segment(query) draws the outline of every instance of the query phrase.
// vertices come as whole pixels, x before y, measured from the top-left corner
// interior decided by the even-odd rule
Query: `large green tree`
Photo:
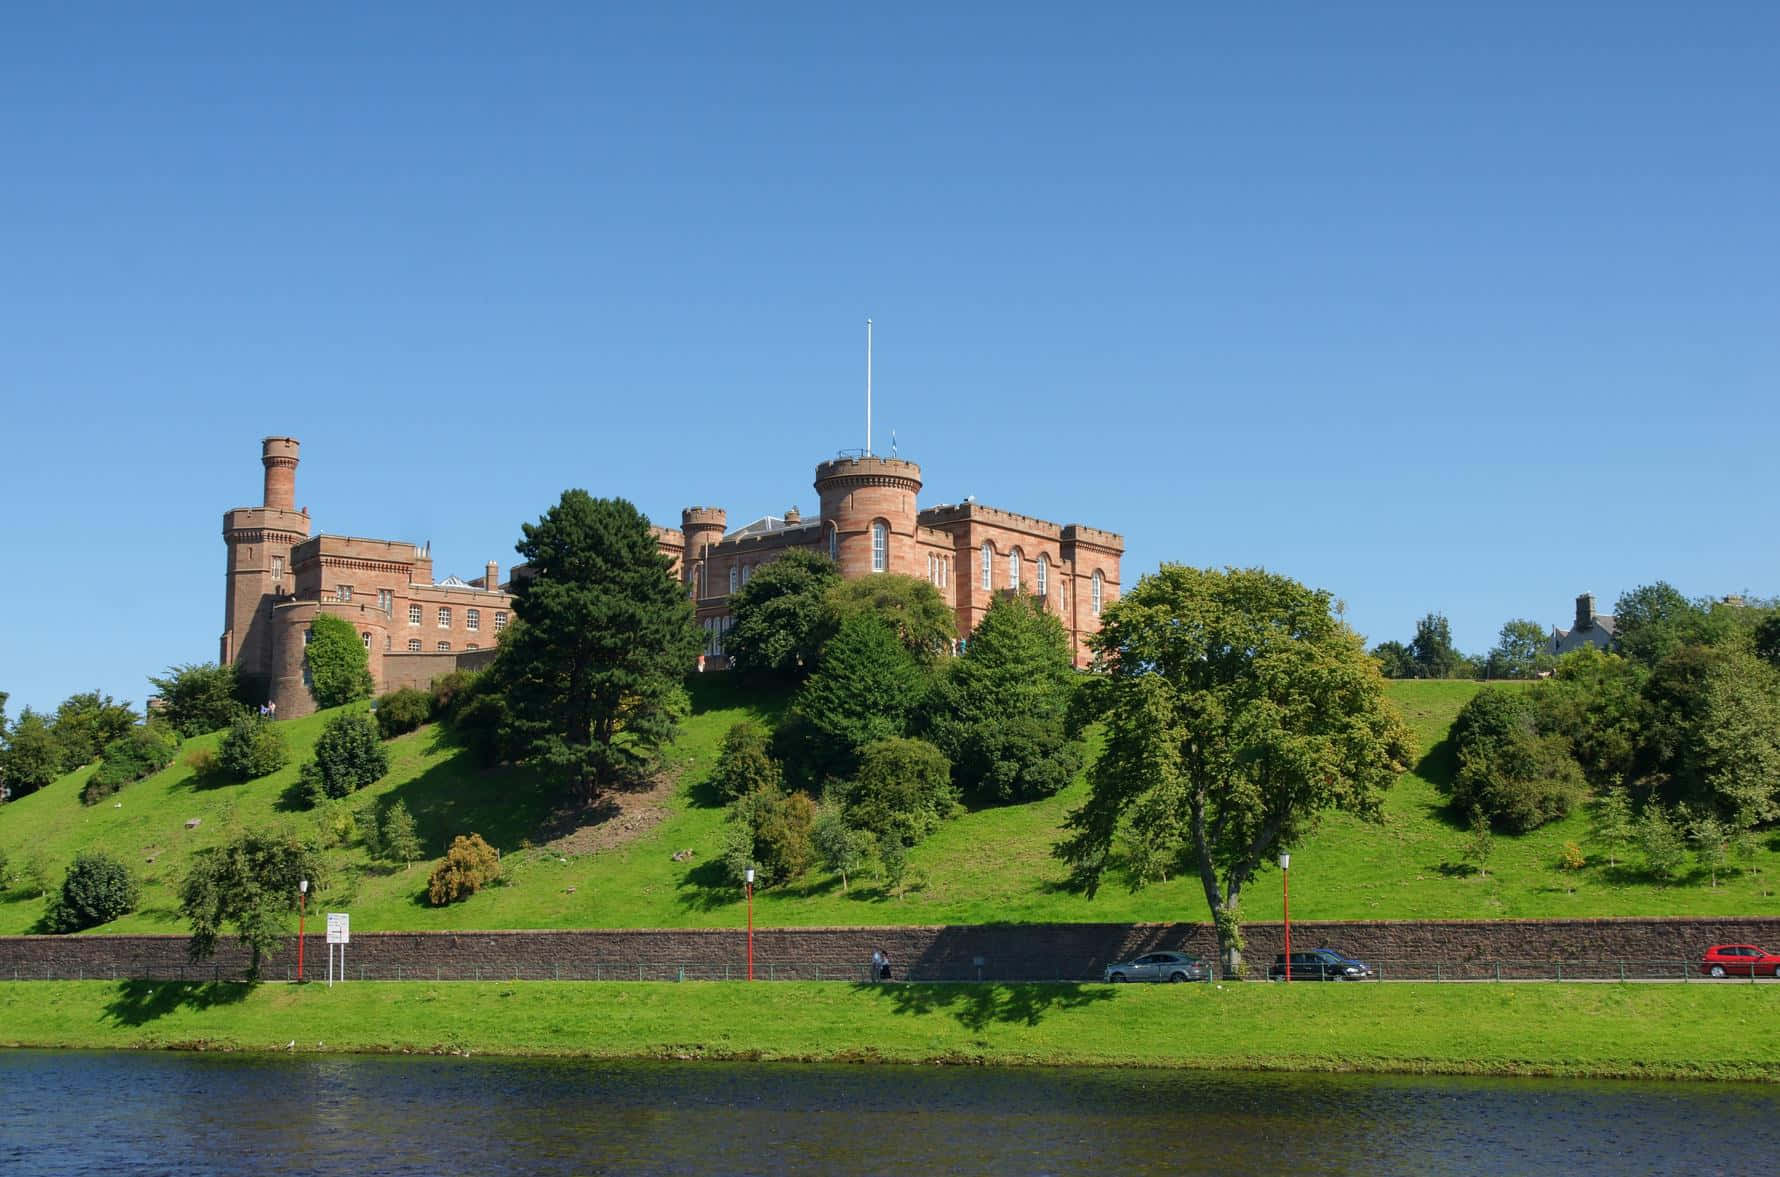
[[[652,772],[687,708],[683,679],[702,643],[691,607],[659,549],[647,519],[627,500],[591,497],[585,490],[571,489],[534,524],[526,524],[517,547],[532,575],[518,580],[514,608],[519,620],[505,633],[495,671],[505,690],[512,732],[521,746],[563,774],[568,784],[589,796]]]
[[[1517,834],[1567,815],[1586,793],[1585,781],[1562,736],[1537,732],[1534,701],[1524,690],[1494,687],[1477,692],[1460,710],[1450,730],[1458,767],[1446,790],[1469,823],[1481,821]]]
[[[1104,750],[1089,772],[1090,798],[1067,818],[1068,837],[1056,851],[1091,894],[1113,862],[1114,845],[1122,834],[1130,847],[1133,886],[1144,883],[1143,869],[1183,861],[1197,874],[1214,920],[1227,975],[1241,969],[1240,899],[1243,888],[1278,851],[1293,847],[1329,808],[1373,816],[1412,752],[1410,734],[1385,698],[1383,678],[1355,635],[1331,615],[1331,594],[1262,570],[1217,570],[1165,565],[1108,608],[1091,643],[1108,670],[1087,700],[1105,723]]]
[[[1549,652],[1549,642],[1545,629],[1538,622],[1525,619],[1514,619],[1505,623],[1500,630],[1497,644],[1488,652],[1485,669],[1486,675],[1491,678],[1527,679],[1551,668],[1556,658]]]
[[[1780,673],[1750,653],[1737,649],[1682,645],[1657,664],[1642,690],[1643,711],[1639,742],[1633,758],[1633,776],[1642,792],[1666,802],[1710,813],[1739,825],[1762,823],[1780,817]]]
[[[163,676],[148,678],[159,697],[158,715],[187,738],[228,727],[245,706],[237,669],[233,664],[188,664],[169,667]]]
[[[46,718],[27,706],[10,728],[4,750],[0,752],[0,774],[15,799],[47,786],[63,773],[63,751],[56,739],[52,725]]]
[[[1615,607],[1615,644],[1626,656],[1648,667],[1653,667],[1665,657],[1688,645],[1719,645],[1738,628],[1730,611],[1716,609],[1707,601],[1689,599],[1664,580],[1640,586],[1620,596]]]
[[[312,901],[323,885],[321,852],[288,831],[253,831],[240,832],[231,841],[197,854],[180,890],[181,908],[192,929],[188,950],[193,962],[209,958],[224,927],[231,924],[251,955],[249,978],[257,979],[264,956],[276,950],[294,929],[292,918],[298,908],[300,880],[310,880]]]
[[[1448,619],[1441,613],[1431,612],[1417,622],[1415,635],[1410,645],[1410,655],[1417,677],[1435,679],[1451,678],[1464,660],[1453,644]]]
[[[874,614],[849,615],[825,646],[821,664],[801,688],[776,743],[799,781],[817,787],[830,778],[849,779],[857,769],[860,750],[870,743],[905,736],[910,719],[930,686],[928,677],[888,625]]]
[[[964,654],[949,663],[931,705],[930,738],[951,759],[954,782],[962,792],[995,801],[1023,801],[1053,795],[1068,784],[1082,764],[1082,743],[1066,732],[1066,715],[1078,680],[1068,634],[1038,598],[1025,596],[996,597],[973,632]]]
[[[328,614],[320,614],[311,623],[309,640],[304,652],[310,674],[310,690],[319,708],[331,708],[372,696],[374,684],[368,668],[368,652],[360,635],[347,620]]]
[[[841,581],[837,566],[824,555],[808,549],[795,549],[756,570],[748,581],[728,598],[733,622],[724,639],[724,652],[742,672],[769,673],[793,679],[807,675],[815,664],[824,632],[825,598],[830,589]]]
[[[54,737],[60,752],[62,772],[71,771],[97,759],[105,746],[127,733],[142,718],[126,703],[120,703],[96,690],[75,694],[59,704],[52,721]]]
[[[847,619],[860,616],[876,617],[890,628],[898,640],[922,666],[931,667],[950,652],[957,636],[954,612],[931,583],[920,578],[884,572],[833,585],[827,596],[823,639],[837,632]]]
[[[1535,685],[1532,696],[1540,732],[1565,739],[1591,785],[1598,789],[1610,789],[1625,781],[1632,770],[1633,754],[1639,741],[1642,710],[1640,690],[1648,673],[1638,664],[1588,644],[1557,659],[1551,678]]]

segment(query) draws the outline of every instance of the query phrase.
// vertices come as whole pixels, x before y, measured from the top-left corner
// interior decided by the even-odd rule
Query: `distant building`
[[[1588,645],[1605,650],[1611,648],[1616,636],[1615,616],[1596,614],[1595,599],[1591,592],[1577,596],[1574,628],[1566,630],[1553,626],[1548,650],[1555,655],[1561,655]]]
[[[889,571],[926,578],[953,608],[959,635],[969,635],[996,596],[1016,592],[1039,596],[1069,634],[1078,666],[1088,663],[1086,638],[1099,629],[1101,612],[1119,597],[1122,536],[1077,524],[1063,525],[978,504],[974,500],[919,509],[920,466],[905,460],[860,454],[823,462],[815,470],[820,516],[805,521],[794,508],[726,533],[727,511],[704,506],[683,509],[680,529],[654,527],[655,540],[692,599],[706,639],[703,666],[724,666],[723,638],[730,626],[729,596],[764,565],[799,546],[827,554],[849,580]],[[512,612],[511,584],[500,584],[498,563],[488,560],[482,578],[434,580],[431,550],[408,542],[313,534],[307,509],[295,509],[294,482],[300,444],[292,437],[262,440],[263,505],[226,511],[222,534],[228,549],[221,658],[261,685],[282,718],[313,712],[305,650],[314,617],[325,612],[347,619],[362,636],[377,690],[427,684],[451,670],[486,665]]]

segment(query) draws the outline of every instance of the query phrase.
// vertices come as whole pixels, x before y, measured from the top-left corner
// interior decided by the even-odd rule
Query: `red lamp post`
[[[296,979],[300,984],[303,980],[304,960],[304,920],[306,913],[306,893],[309,887],[309,882],[306,878],[299,881],[299,930]]]
[[[1281,853],[1278,860],[1282,873],[1284,924],[1284,940],[1285,980],[1291,982],[1291,950],[1289,904],[1289,869],[1290,857],[1289,853]]]
[[[750,982],[754,979],[753,956],[752,889],[755,877],[755,870],[750,866],[745,873],[745,891],[747,903],[747,978]]]

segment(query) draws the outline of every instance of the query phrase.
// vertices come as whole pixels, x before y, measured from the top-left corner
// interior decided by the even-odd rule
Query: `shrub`
[[[433,680],[430,690],[433,715],[443,721],[449,722],[454,719],[460,706],[474,696],[478,682],[483,672],[470,670],[456,670]]]
[[[868,831],[855,829],[847,825],[842,814],[831,809],[817,820],[812,830],[812,845],[823,866],[840,877],[844,894],[849,890],[849,875],[858,872],[870,862],[875,846],[875,840]]]
[[[234,665],[193,664],[170,667],[163,677],[150,677],[149,681],[158,692],[158,714],[186,738],[228,727],[245,709],[242,682]]]
[[[389,753],[380,743],[376,728],[368,717],[360,714],[337,715],[329,720],[315,746],[315,759],[303,766],[300,776],[301,788],[311,806],[324,800],[343,798],[378,779],[389,770]]]
[[[304,652],[310,673],[311,693],[319,708],[331,708],[371,696],[375,686],[368,670],[368,654],[362,639],[350,622],[330,614],[320,614],[311,623],[310,638]]]
[[[950,777],[950,764],[937,747],[920,740],[897,738],[869,744],[861,752],[859,770],[855,778],[842,787],[841,809],[849,826],[873,833],[880,841],[896,840],[904,845],[914,845],[956,812],[958,805]]]
[[[478,764],[486,768],[498,763],[509,756],[511,716],[505,700],[485,678],[458,697],[449,723],[453,731],[468,749]]]
[[[741,883],[749,866],[756,868],[756,885],[763,887],[786,882],[804,875],[814,858],[811,834],[816,814],[814,802],[805,793],[786,793],[775,786],[763,788],[736,800],[729,808],[729,824],[726,833],[724,860],[734,882]]]
[[[173,761],[178,740],[169,730],[156,723],[139,727],[107,745],[100,764],[89,777],[82,790],[81,799],[84,804],[91,805],[116,792],[125,785],[144,778],[164,768]]]
[[[377,826],[378,856],[389,860],[402,862],[405,868],[421,855],[421,845],[412,814],[404,803],[396,801],[383,810]]]
[[[1582,870],[1586,865],[1586,857],[1580,844],[1574,841],[1567,841],[1563,844],[1559,866],[1563,869],[1572,872]]]
[[[765,726],[751,720],[745,720],[731,726],[726,734],[712,777],[712,783],[719,795],[727,801],[734,801],[760,789],[777,788],[783,783],[780,767],[768,751],[770,736]]]
[[[193,750],[186,755],[183,762],[196,777],[205,777],[216,773],[219,767],[218,750],[211,748],[199,748]]]
[[[255,714],[239,715],[218,747],[218,762],[223,772],[238,781],[247,781],[266,776],[284,766],[289,756],[282,736],[272,723]]]
[[[8,889],[9,877],[9,858],[4,848],[0,846],[0,895]]]
[[[79,853],[69,868],[59,893],[51,899],[43,924],[51,933],[68,933],[110,922],[133,910],[139,901],[139,888],[123,863],[102,852],[91,851]]]
[[[1459,768],[1447,788],[1452,801],[1469,818],[1480,816],[1496,826],[1512,832],[1524,832],[1568,814],[1586,793],[1586,784],[1564,738],[1536,733],[1533,701],[1525,692],[1486,688],[1466,703],[1453,723],[1452,737]]]
[[[460,835],[455,838],[443,861],[429,876],[428,899],[434,906],[443,906],[469,896],[500,877],[501,871],[498,853],[480,835],[473,833],[467,836]]]
[[[428,693],[415,688],[403,688],[386,693],[378,698],[375,710],[376,722],[382,738],[387,740],[415,730],[431,718],[434,698]]]
[[[1637,823],[1637,837],[1644,855],[1647,874],[1661,881],[1672,881],[1677,877],[1686,860],[1686,847],[1681,833],[1662,805],[1651,801],[1645,808]]]

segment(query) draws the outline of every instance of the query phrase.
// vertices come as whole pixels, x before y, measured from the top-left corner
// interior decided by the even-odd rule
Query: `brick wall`
[[[1386,976],[1553,976],[1559,963],[1570,976],[1676,976],[1713,942],[1751,942],[1780,948],[1780,918],[1618,919],[1547,921],[1294,922],[1294,947],[1330,946],[1379,965]],[[898,978],[941,980],[1098,980],[1105,965],[1146,951],[1179,949],[1210,958],[1216,946],[1210,926],[1199,924],[1072,924],[852,928],[756,929],[755,974],[762,978],[857,979],[877,947],[889,953]],[[696,979],[744,975],[747,939],[740,929],[369,933],[356,935],[346,957],[352,978]],[[0,936],[0,980],[124,976],[205,979],[239,976],[247,956],[225,941],[214,961],[195,966],[186,961],[184,936]],[[1281,946],[1283,927],[1271,922],[1247,926],[1249,974],[1260,975]],[[326,945],[319,928],[306,939],[306,976],[326,976]],[[283,978],[295,972],[295,937],[263,967],[268,978]]]

